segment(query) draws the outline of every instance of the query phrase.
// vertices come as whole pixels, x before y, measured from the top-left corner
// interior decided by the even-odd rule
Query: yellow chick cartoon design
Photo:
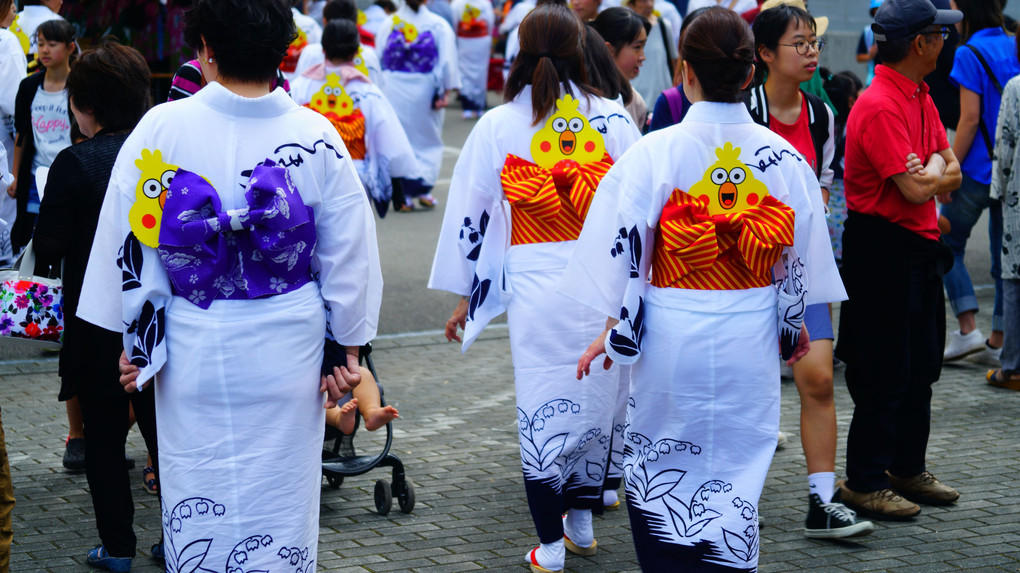
[[[586,117],[578,112],[579,101],[567,94],[555,102],[556,111],[546,122],[543,128],[532,137],[531,151],[534,162],[544,168],[551,169],[561,160],[573,160],[580,164],[585,164],[600,161],[605,153],[605,144],[602,135],[590,125]]]
[[[479,17],[481,13],[479,9],[469,4],[466,3],[462,18],[462,20],[467,22],[471,22],[475,20]]]
[[[689,194],[698,200],[707,201],[708,210],[711,215],[724,215],[743,211],[758,204],[768,193],[767,187],[755,178],[748,167],[740,159],[741,149],[727,142],[723,148],[716,148],[717,161],[708,168],[701,180],[691,186]]]
[[[12,23],[9,29],[17,38],[22,49],[25,54],[28,55],[30,48],[30,39],[20,24],[20,13]]]
[[[363,47],[359,47],[358,51],[352,61],[352,63],[355,68],[356,69],[367,77],[369,77],[369,70],[367,67],[363,54]]]
[[[321,114],[332,113],[340,117],[344,117],[353,113],[355,109],[352,98],[345,91],[338,75],[332,73],[327,76],[325,84],[312,96],[309,107]]]
[[[359,9],[357,13],[356,25],[360,27],[364,25],[367,21],[367,15],[363,11]]]
[[[151,151],[143,148],[141,155],[135,162],[141,173],[136,189],[136,199],[129,212],[129,223],[134,234],[141,243],[154,248],[159,246],[159,235],[161,219],[166,198],[166,192],[170,185],[178,167],[164,162],[160,150]]]
[[[397,16],[394,16],[393,29],[399,31],[404,37],[407,44],[411,44],[414,43],[418,36],[418,32],[415,26],[409,22],[406,21]]]

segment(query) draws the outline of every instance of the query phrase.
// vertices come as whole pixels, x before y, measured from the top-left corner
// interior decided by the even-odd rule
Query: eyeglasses
[[[799,55],[805,56],[809,54],[809,50],[813,50],[820,54],[823,51],[826,43],[824,38],[818,38],[810,42],[804,40],[790,44],[777,44],[781,46],[785,46],[794,47]]]
[[[928,35],[942,35],[943,40],[947,40],[950,34],[950,29],[947,27],[940,27],[938,28],[924,31],[923,34]]]

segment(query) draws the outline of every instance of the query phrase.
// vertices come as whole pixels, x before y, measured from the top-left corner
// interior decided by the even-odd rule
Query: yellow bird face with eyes
[[[352,61],[353,66],[359,71],[367,77],[369,77],[369,71],[365,62],[363,54],[363,47],[359,47],[358,51]]]
[[[768,193],[768,188],[754,177],[749,167],[739,159],[741,149],[733,147],[732,143],[727,142],[724,147],[716,149],[717,161],[710,166],[701,179],[691,187],[689,194],[698,199],[707,202],[710,215],[726,215],[744,211],[758,204]]]
[[[418,31],[414,25],[394,15],[394,20],[393,29],[399,31],[404,36],[406,43],[411,44],[418,38]]]
[[[462,20],[469,22],[476,20],[480,15],[480,10],[468,4],[465,7],[462,18]]]
[[[586,117],[578,111],[579,101],[574,99],[570,94],[566,94],[556,102],[556,111],[546,122],[543,128],[532,137],[531,150],[533,159],[539,166],[550,169],[558,162],[567,159],[583,164],[596,162],[602,159],[605,153],[605,146],[603,136],[590,125]]]
[[[132,230],[138,240],[148,246],[155,248],[159,246],[158,242],[161,219],[166,199],[166,194],[178,167],[164,162],[160,150],[151,151],[143,148],[140,158],[134,162],[141,172],[137,186],[135,202],[129,212],[129,222]]]
[[[349,115],[354,112],[354,104],[352,98],[346,93],[339,77],[332,73],[327,76],[325,84],[312,97],[308,106],[321,114],[332,113],[342,117]]]

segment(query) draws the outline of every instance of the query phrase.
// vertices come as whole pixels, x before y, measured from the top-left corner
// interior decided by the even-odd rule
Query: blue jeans
[[[941,214],[947,218],[951,225],[950,233],[942,237],[944,242],[954,253],[954,266],[944,277],[945,288],[954,314],[958,316],[966,311],[978,311],[978,304],[970,276],[964,264],[965,247],[971,231],[985,209],[989,208],[989,237],[991,260],[991,273],[995,286],[992,322],[992,330],[1003,331],[1003,308],[1001,266],[1002,234],[1003,227],[1001,202],[989,197],[989,185],[979,183],[964,173],[961,187],[952,194],[952,202],[942,205]]]
[[[1017,372],[1020,371],[1020,279],[1004,279],[1003,284],[1003,292],[1005,316],[1004,341],[1000,358],[1002,370]]]

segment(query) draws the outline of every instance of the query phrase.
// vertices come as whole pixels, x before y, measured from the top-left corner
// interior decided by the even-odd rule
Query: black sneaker
[[[72,472],[82,472],[86,470],[85,461],[85,438],[74,438],[67,441],[63,458],[63,466],[68,470]]]
[[[864,536],[870,534],[875,528],[873,523],[869,521],[857,521],[855,512],[840,503],[837,497],[827,504],[822,503],[818,494],[809,494],[809,507],[805,523],[804,533],[806,537],[818,539],[834,539]]]

